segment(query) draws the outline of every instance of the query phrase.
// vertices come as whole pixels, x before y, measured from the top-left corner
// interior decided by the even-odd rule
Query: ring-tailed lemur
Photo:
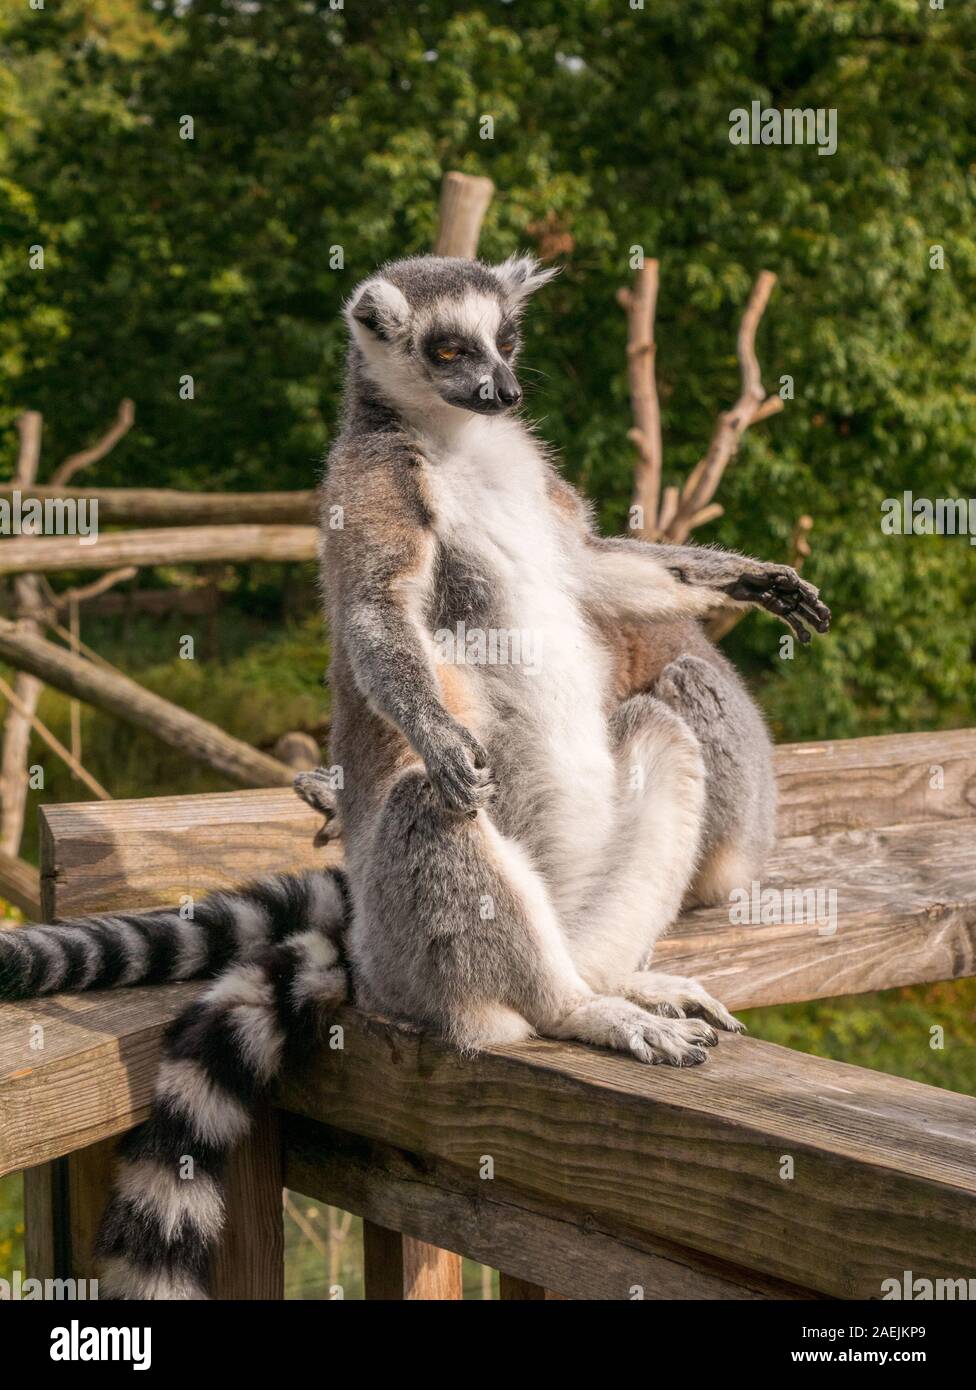
[[[344,942],[357,1004],[422,1023],[469,1051],[538,1034],[613,1047],[646,1062],[694,1065],[736,1020],[694,981],[649,970],[652,947],[686,901],[718,901],[756,875],[772,838],[775,796],[770,743],[761,716],[732,668],[704,638],[695,620],[716,607],[746,602],[781,616],[804,641],[830,623],[816,590],[789,569],[706,548],[600,539],[582,500],[561,478],[531,429],[517,415],[519,322],[526,299],[552,276],[526,257],[497,266],[428,256],[390,264],[357,288],[345,310],[351,334],[342,428],[331,452],[322,497],[322,578],[332,638],[332,759],[345,773],[338,801],[347,871],[282,879],[205,901],[191,923],[161,911],[0,934],[0,994],[11,996],[222,973],[168,1033],[151,1121],[130,1135],[100,1240],[106,1292],[127,1297],[199,1297],[222,1214],[220,1171],[227,1150],[247,1128],[252,1100],[271,1083],[326,1004],[345,997]],[[330,815],[336,808],[312,777],[300,789]],[[191,1155],[198,1177],[181,1183],[179,1163]]]

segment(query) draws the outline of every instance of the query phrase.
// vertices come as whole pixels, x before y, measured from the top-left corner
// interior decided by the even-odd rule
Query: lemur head
[[[530,256],[516,256],[495,267],[469,260],[428,256],[390,262],[357,287],[344,310],[353,340],[361,353],[366,373],[392,404],[413,413],[446,406],[480,414],[498,414],[518,406],[523,394],[513,369],[520,344],[519,323],[526,299],[558,272],[543,268]]]

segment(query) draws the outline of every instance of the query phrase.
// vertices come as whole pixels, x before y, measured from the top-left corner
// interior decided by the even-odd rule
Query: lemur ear
[[[345,307],[345,317],[355,337],[364,335],[389,341],[406,323],[409,316],[409,308],[406,298],[396,286],[380,276],[366,281],[356,289]]]
[[[494,272],[509,300],[514,304],[522,302],[558,275],[559,267],[543,268],[534,257],[527,255],[513,255],[504,262],[494,267]]]

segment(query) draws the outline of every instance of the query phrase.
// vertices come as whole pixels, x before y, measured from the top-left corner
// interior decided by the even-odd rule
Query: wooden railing
[[[491,1050],[472,1061],[419,1032],[346,1008],[336,1021],[341,1028],[280,1089],[231,1167],[228,1232],[213,1275],[217,1297],[277,1298],[283,1289],[282,1185],[363,1216],[366,1297],[460,1298],[460,1254],[502,1271],[501,1295],[508,1298],[878,1298],[885,1278],[976,1278],[976,1099],[744,1038],[725,1037],[701,1069],[650,1068],[596,1049],[543,1041]],[[825,934],[813,923],[735,926],[726,907],[689,913],[657,952],[663,968],[696,975],[734,1009],[971,975],[976,957],[976,730],[784,747],[777,751],[781,836],[762,885],[837,891],[837,931]],[[32,1001],[0,1008],[0,1173],[26,1169],[28,1271],[41,1276],[90,1275],[90,1243],[104,1197],[115,1138],[148,1113],[161,1030],[199,988],[180,985]],[[316,817],[285,790],[45,808],[41,884],[46,918],[165,903],[268,870],[318,865],[339,852],[312,848]]]

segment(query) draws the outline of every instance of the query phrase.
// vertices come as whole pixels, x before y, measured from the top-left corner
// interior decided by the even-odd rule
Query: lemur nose
[[[512,381],[511,383],[502,383],[498,386],[497,391],[498,396],[504,405],[508,406],[517,405],[522,400],[522,393],[521,389],[516,382]]]

